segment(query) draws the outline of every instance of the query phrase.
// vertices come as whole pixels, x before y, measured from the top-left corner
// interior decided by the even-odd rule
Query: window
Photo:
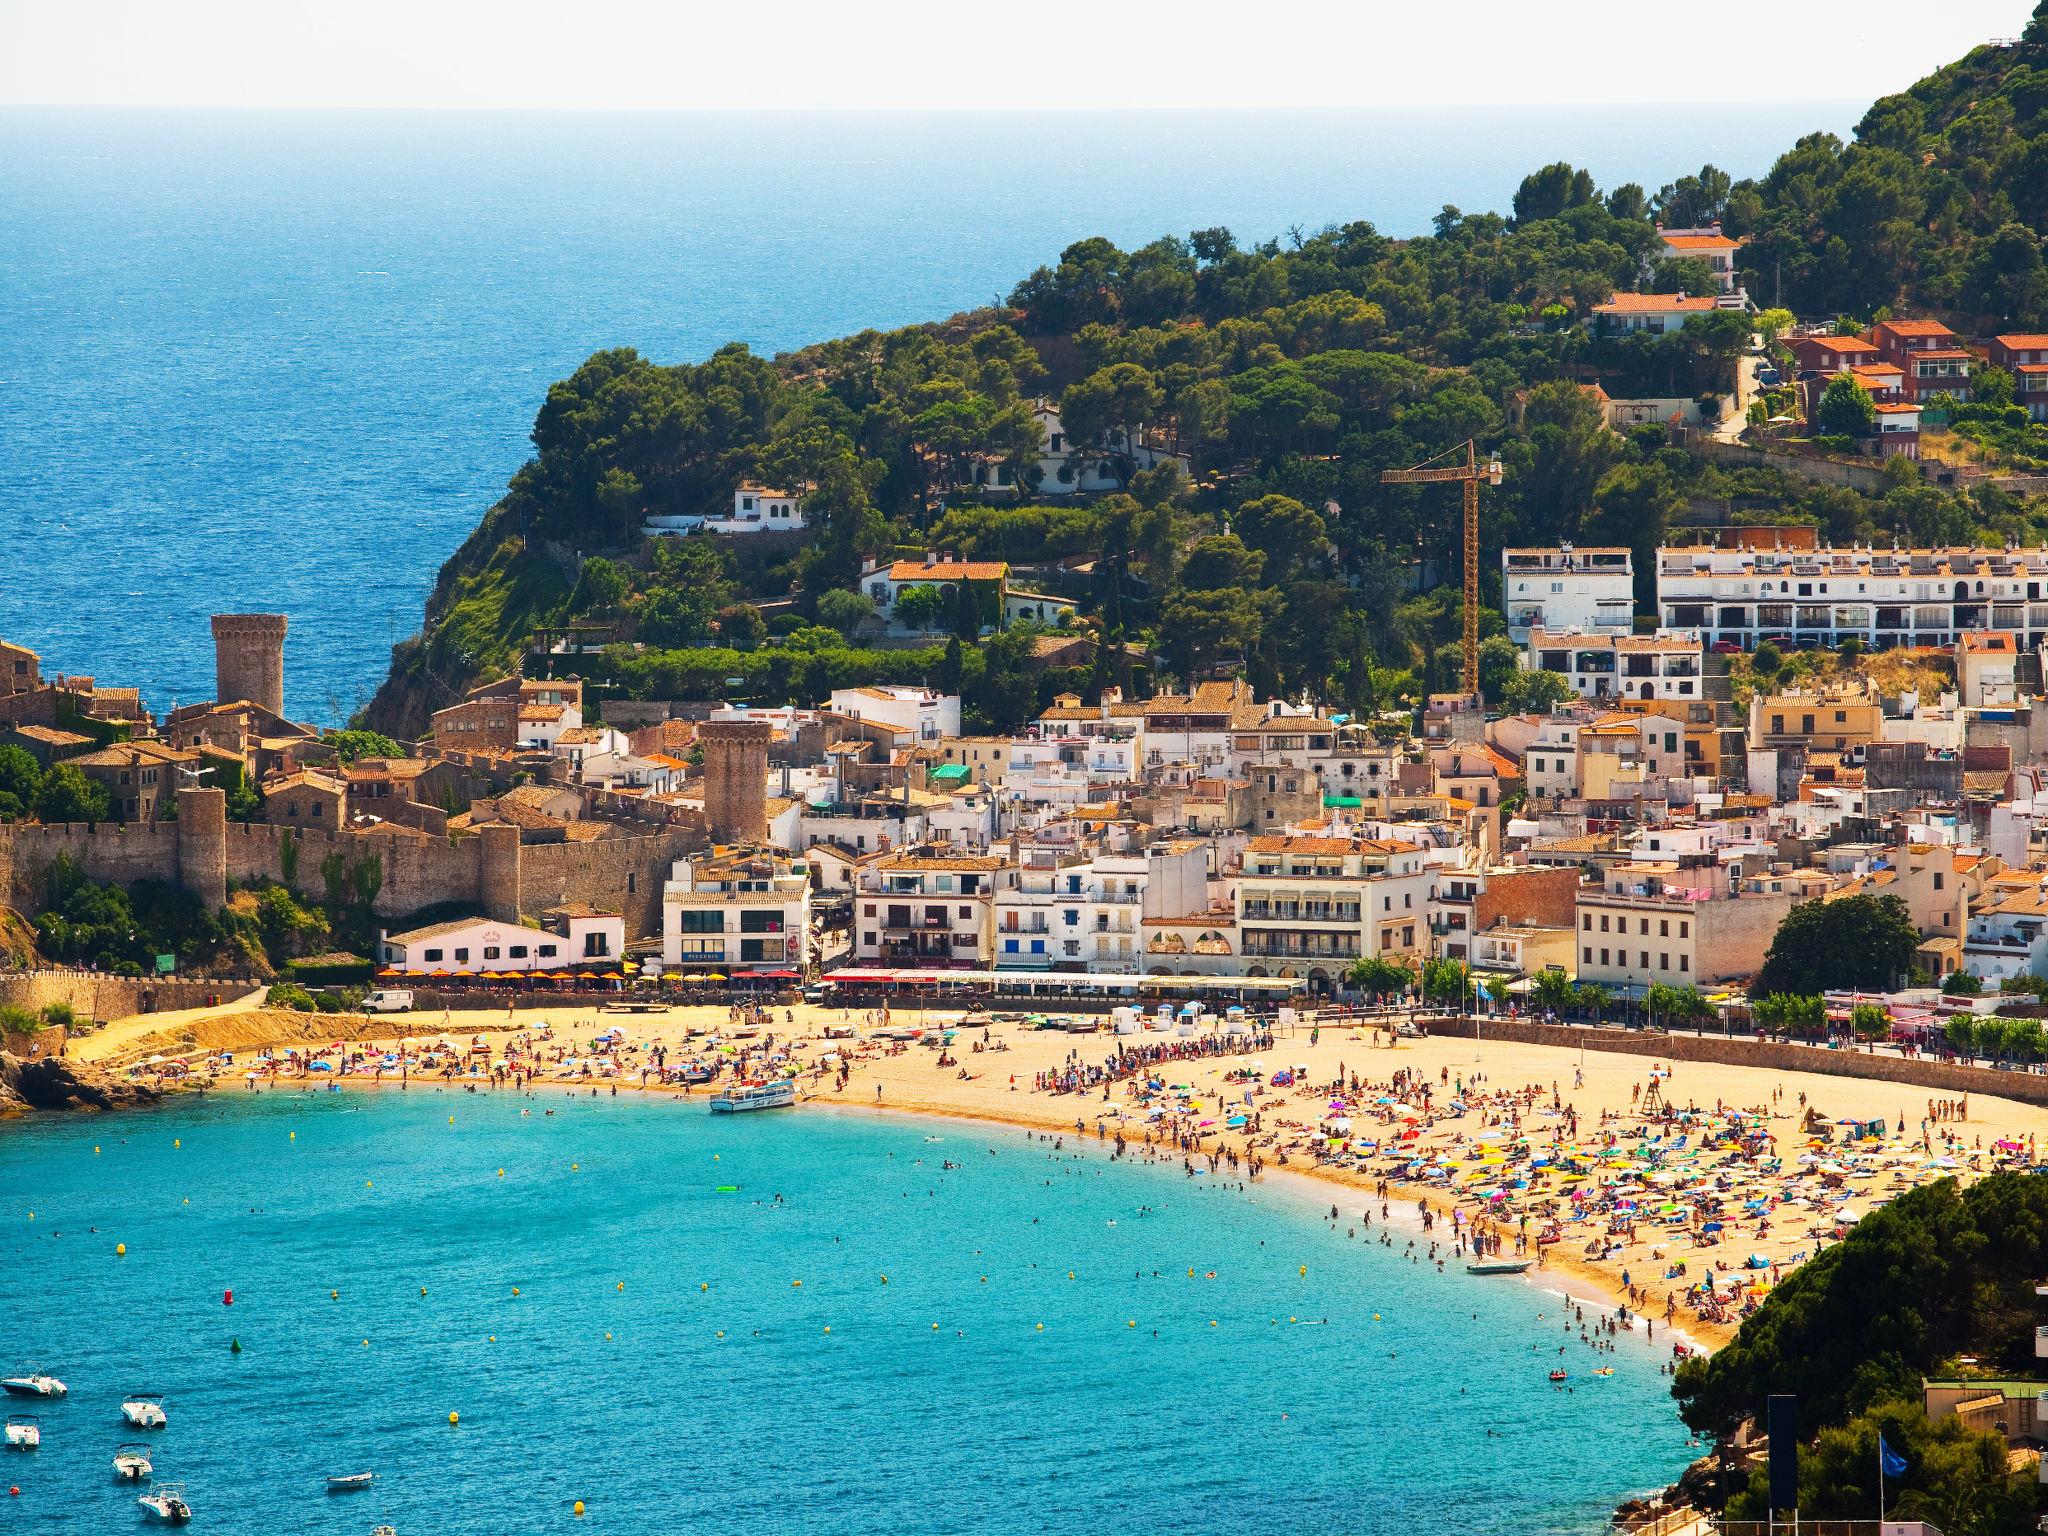
[[[528,945],[516,945],[508,947],[508,958],[519,959],[527,958],[529,954]]]
[[[500,946],[492,945],[484,947],[482,954],[484,960],[495,960],[501,958]]]
[[[457,948],[454,952],[454,960],[458,963],[467,963],[470,957],[468,948]]]
[[[609,934],[601,930],[591,930],[584,935],[584,956],[588,958],[609,956]]]
[[[715,933],[724,931],[724,915],[722,910],[713,908],[682,908],[677,915],[677,931],[683,933]]]
[[[1610,951],[1606,948],[1602,948],[1600,952],[1600,963],[1604,966],[1610,964]]]
[[[444,950],[440,948],[430,948],[423,951],[423,960],[431,962],[438,962],[444,958]]]
[[[556,945],[552,943],[546,943],[536,946],[536,955],[541,958],[552,958],[556,956],[558,951]]]
[[[958,908],[958,917],[962,920],[971,920],[973,916],[973,911],[972,907],[963,905]]]
[[[1679,970],[1682,972],[1689,972],[1689,956],[1681,952],[1679,959]]]
[[[1592,950],[1589,946],[1582,949],[1582,955],[1583,963],[1591,964],[1592,960]]]
[[[1582,927],[1584,931],[1590,932],[1592,927],[1592,919],[1591,914],[1584,914],[1582,918]]]
[[[1659,926],[1659,937],[1669,937],[1669,919],[1660,919]]]
[[[1668,952],[1660,952],[1659,957],[1659,968],[1668,971],[1670,967],[1669,955]]]

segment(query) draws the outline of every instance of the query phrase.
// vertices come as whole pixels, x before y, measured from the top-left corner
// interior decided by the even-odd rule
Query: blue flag
[[[1893,1477],[1901,1476],[1906,1470],[1907,1463],[1904,1457],[1894,1452],[1880,1433],[1879,1447],[1881,1468],[1884,1476]]]

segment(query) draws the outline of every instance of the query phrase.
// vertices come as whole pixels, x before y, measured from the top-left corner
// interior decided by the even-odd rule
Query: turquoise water
[[[41,650],[49,668],[139,684],[156,707],[213,695],[209,612],[245,608],[288,612],[287,707],[305,719],[339,720],[382,680],[391,643],[414,631],[435,572],[518,468],[543,391],[599,346],[632,345],[663,362],[698,360],[731,339],[768,353],[859,329],[933,319],[995,299],[1074,239],[1102,233],[1128,245],[1224,223],[1250,241],[1365,217],[1392,234],[1423,233],[1442,204],[1505,209],[1522,174],[1558,157],[1653,189],[1711,159],[1736,175],[1760,173],[1803,132],[1852,124],[1856,106],[1806,103],[1720,110],[902,115],[232,114],[0,110],[0,539],[33,558],[34,580],[0,582],[0,635]]]
[[[1055,1532],[1594,1532],[1620,1497],[1668,1481],[1689,1458],[1655,1353],[1625,1344],[1603,1380],[1582,1345],[1568,1347],[1575,1391],[1552,1389],[1557,1301],[1527,1283],[1438,1274],[1326,1222],[1328,1195],[1302,1183],[1240,1192],[1070,1144],[1060,1152],[1015,1130],[815,1111],[714,1120],[700,1104],[415,1092],[230,1098],[123,1117],[0,1126],[0,1369],[39,1364],[69,1381],[71,1397],[42,1407],[43,1449],[1,1458],[0,1530],[104,1532],[134,1523],[133,1492],[110,1481],[124,1392],[166,1392],[171,1426],[153,1437],[159,1478],[185,1480],[199,1531],[361,1533],[386,1519],[404,1536],[520,1531]],[[328,1498],[323,1477],[373,1469],[373,1492]]]

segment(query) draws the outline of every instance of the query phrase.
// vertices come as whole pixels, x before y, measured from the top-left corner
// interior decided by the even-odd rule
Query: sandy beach
[[[1390,1222],[1439,1265],[1531,1259],[1533,1279],[1603,1305],[1626,1307],[1650,1328],[1712,1348],[1732,1336],[1743,1309],[1873,1206],[1936,1177],[1968,1178],[2032,1160],[2034,1139],[2048,1135],[2048,1109],[1985,1096],[1933,1104],[1924,1090],[1875,1081],[1446,1037],[1410,1039],[1340,1021],[1236,1049],[1206,1033],[1070,1034],[992,1018],[899,1010],[887,1024],[896,1031],[958,1026],[951,1047],[877,1037],[883,1016],[854,1009],[785,1008],[743,1037],[723,1006],[629,1015],[577,1007],[502,1013],[294,1016],[235,1006],[122,1021],[72,1047],[80,1059],[152,1074],[180,1053],[201,1071],[209,1052],[234,1051],[211,1075],[221,1090],[323,1079],[367,1086],[457,1077],[483,1091],[529,1073],[535,1092],[694,1091],[661,1082],[690,1060],[745,1062],[748,1073],[794,1076],[800,1102],[971,1118],[1100,1140],[1127,1155],[1179,1161],[1192,1177],[1310,1176],[1345,1189],[1336,1206],[1384,1237]],[[1121,1052],[1174,1053],[1219,1051],[1159,1061],[1118,1080],[1094,1081]],[[402,1048],[405,1066],[379,1065]]]

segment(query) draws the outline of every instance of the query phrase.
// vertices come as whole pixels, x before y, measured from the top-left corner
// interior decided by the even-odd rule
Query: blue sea
[[[1231,1186],[1002,1128],[831,1111],[714,1119],[700,1103],[421,1091],[234,1095],[109,1118],[48,1118],[0,1127],[0,1374],[39,1365],[69,1382],[69,1398],[41,1404],[42,1449],[0,1456],[0,1530],[98,1533],[132,1526],[135,1490],[110,1478],[125,1393],[164,1392],[170,1426],[150,1436],[158,1481],[183,1481],[200,1531],[358,1535],[387,1520],[404,1536],[499,1536],[506,1531],[921,1533],[1332,1531],[1387,1536],[1437,1529],[1522,1535],[1600,1530],[1617,1499],[1668,1482],[1690,1458],[1656,1350],[1630,1336],[1608,1357],[1565,1338],[1557,1298],[1524,1281],[1441,1274],[1354,1232],[1359,1203],[1303,1183]],[[328,1496],[326,1476],[374,1471],[370,1492]]]
[[[1853,124],[1853,105],[1800,103],[1762,108],[1018,115],[233,114],[0,110],[0,540],[12,567],[0,587],[0,636],[37,648],[47,668],[141,685],[155,706],[212,696],[211,611],[287,611],[287,707],[302,718],[339,722],[375,689],[393,643],[416,629],[433,575],[518,467],[544,389],[598,347],[630,345],[663,362],[697,360],[732,339],[769,353],[854,330],[932,319],[995,299],[1074,239],[1102,233],[1127,245],[1221,223],[1248,242],[1364,217],[1393,234],[1422,233],[1443,204],[1506,210],[1521,174],[1558,157],[1652,190],[1709,160],[1737,175],[1761,173],[1802,132]]]

